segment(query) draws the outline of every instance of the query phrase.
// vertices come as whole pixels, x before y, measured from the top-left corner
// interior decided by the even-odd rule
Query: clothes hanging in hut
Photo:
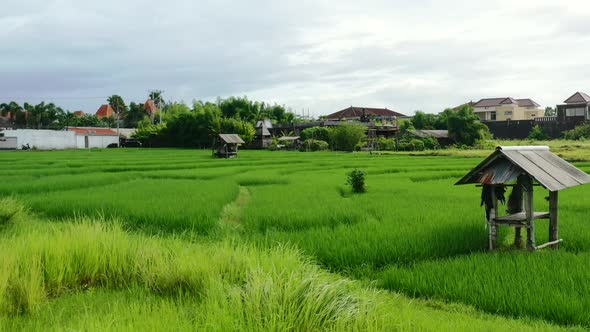
[[[480,206],[484,206],[485,204],[486,220],[490,220],[490,213],[493,208],[493,202],[492,189],[494,186],[485,184],[482,186],[482,190]],[[505,187],[502,185],[496,185],[495,190],[496,197],[500,203],[505,204]]]

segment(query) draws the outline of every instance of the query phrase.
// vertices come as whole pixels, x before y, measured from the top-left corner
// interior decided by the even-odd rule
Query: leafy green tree
[[[129,109],[124,119],[123,118],[124,127],[131,128],[136,128],[138,124],[143,118],[146,114],[144,109],[144,105],[140,103],[131,102],[129,105]]]
[[[543,128],[538,125],[535,125],[531,130],[528,136],[529,139],[534,140],[544,140],[548,139],[548,135],[544,132]]]
[[[449,134],[457,143],[469,146],[473,146],[477,140],[485,138],[487,133],[489,135],[489,129],[479,121],[479,117],[473,113],[473,108],[469,105],[462,105],[456,112],[448,113],[448,126]]]
[[[22,127],[26,125],[26,116],[23,108],[17,102],[12,101],[8,103],[4,103],[0,104],[0,113],[3,117],[10,116],[9,120],[13,126]]]
[[[549,107],[546,107],[544,112],[544,116],[548,117],[551,116],[557,116],[557,110],[554,108],[547,106]]]
[[[436,120],[436,116],[434,115],[435,114],[425,113],[421,111],[416,111],[415,115],[413,116],[411,120],[413,125],[415,129],[434,129],[435,124]]]
[[[332,141],[335,149],[343,151],[354,151],[355,147],[360,143],[366,138],[366,127],[361,125],[345,123],[337,126],[333,129],[331,142]]]
[[[225,118],[221,120],[221,132],[226,133],[234,134],[238,134],[242,138],[247,145],[253,140],[255,135],[256,135],[256,131],[253,125],[249,122],[232,118]]]
[[[111,95],[107,100],[112,109],[115,114],[114,118],[115,118],[116,125],[117,129],[117,133],[119,131],[120,123],[121,119],[124,118],[128,110],[128,108],[124,101],[122,97],[118,95]],[[110,125],[111,119],[106,118],[109,123],[109,127]]]
[[[301,139],[301,140],[305,141],[309,139],[319,140],[323,141],[330,142],[331,138],[331,127],[315,126],[315,127],[307,128],[301,131],[300,135]]]

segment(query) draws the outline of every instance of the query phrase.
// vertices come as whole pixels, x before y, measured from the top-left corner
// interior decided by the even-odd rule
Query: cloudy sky
[[[47,100],[69,109],[93,113],[109,94],[121,94],[126,101],[145,101],[148,89],[163,89],[166,99],[190,102],[194,99],[213,100],[218,96],[245,95],[253,99],[284,104],[300,114],[302,109],[316,115],[328,114],[349,106],[387,107],[410,115],[415,110],[438,112],[447,107],[486,97],[532,98],[543,106],[556,105],[578,90],[590,93],[590,7],[583,1],[504,0],[476,1],[370,1],[316,0],[312,1],[220,0],[117,1],[49,0],[2,0],[0,21],[0,102],[11,100],[35,102]]]

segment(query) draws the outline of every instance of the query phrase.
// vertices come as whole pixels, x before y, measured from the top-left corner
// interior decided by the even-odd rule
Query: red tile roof
[[[144,105],[144,109],[148,114],[153,115],[157,113],[158,111],[158,109],[155,103],[152,99],[147,99]]]
[[[85,113],[82,111],[75,111],[73,114],[80,117],[84,116]]]
[[[359,118],[364,115],[369,116],[394,117],[405,117],[406,115],[384,108],[355,107],[352,106],[350,107],[326,116],[327,119],[341,119],[345,118],[348,119]]]
[[[114,112],[111,106],[107,104],[105,104],[100,106],[96,113],[96,116],[100,118],[105,118],[114,116]]]
[[[117,135],[116,131],[110,128],[88,127],[68,127],[67,130],[70,131],[74,131],[77,135],[104,136],[117,136]]]

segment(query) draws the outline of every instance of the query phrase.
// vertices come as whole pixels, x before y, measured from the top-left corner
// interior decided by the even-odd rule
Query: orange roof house
[[[80,117],[84,116],[85,113],[82,111],[75,111],[73,114],[76,116]]]
[[[147,99],[144,105],[144,110],[151,116],[155,115],[158,111],[158,109],[155,103],[152,99]]]
[[[110,105],[106,104],[103,105],[102,104],[95,114],[98,118],[104,118],[113,117],[115,113]]]

